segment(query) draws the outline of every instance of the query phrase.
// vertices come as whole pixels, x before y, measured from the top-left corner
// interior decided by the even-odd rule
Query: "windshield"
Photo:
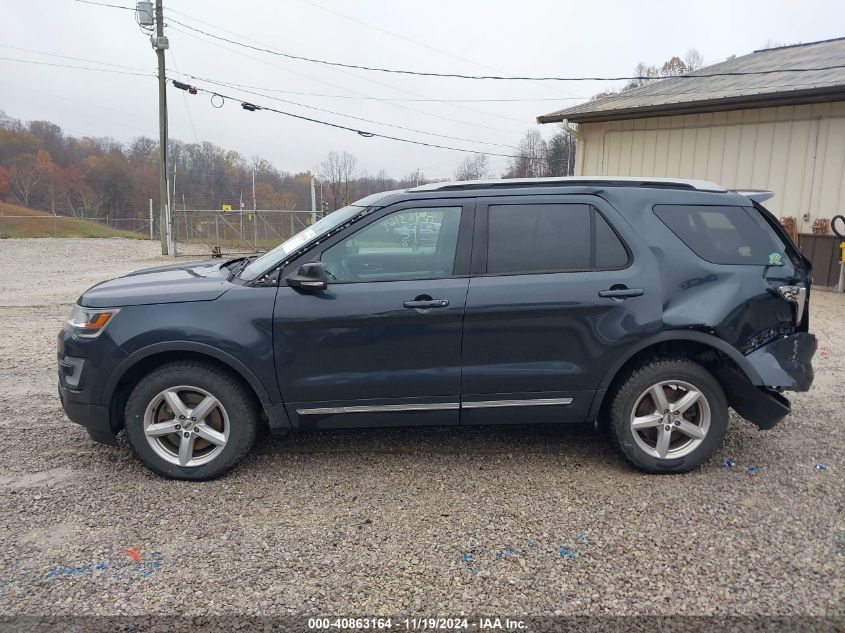
[[[249,263],[240,273],[240,279],[251,280],[271,269],[300,247],[326,233],[354,216],[365,208],[360,206],[346,206],[324,217],[274,248]]]

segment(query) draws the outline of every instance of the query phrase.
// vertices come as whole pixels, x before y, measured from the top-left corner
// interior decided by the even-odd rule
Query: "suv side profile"
[[[96,285],[82,295],[58,338],[59,392],[69,419],[86,427],[93,440],[114,444],[121,429],[141,461],[165,477],[199,480],[221,476],[245,457],[260,430],[275,432],[391,426],[602,422],[624,456],[635,466],[650,473],[681,473],[696,468],[715,452],[727,431],[729,407],[762,429],[771,428],[791,411],[784,390],[806,391],[812,383],[816,338],[808,332],[811,265],[772,215],[760,205],[771,193],[728,191],[712,183],[684,179],[572,178],[444,183],[376,194],[332,213],[259,257],[176,264],[145,270]]]

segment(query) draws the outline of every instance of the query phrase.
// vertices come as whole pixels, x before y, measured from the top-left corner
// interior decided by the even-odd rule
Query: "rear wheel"
[[[611,437],[628,460],[641,470],[654,473],[674,473],[690,471],[708,459],[719,447],[727,430],[728,420],[728,404],[720,385],[708,371],[696,363],[684,360],[657,360],[649,363],[636,370],[622,381],[613,397],[608,409]]]
[[[255,407],[245,388],[232,376],[211,365],[198,362],[178,362],[162,366],[140,380],[128,399],[125,412],[127,437],[134,451],[145,464],[160,475],[178,479],[203,480],[218,477],[231,469],[245,456],[255,440],[258,423]]]

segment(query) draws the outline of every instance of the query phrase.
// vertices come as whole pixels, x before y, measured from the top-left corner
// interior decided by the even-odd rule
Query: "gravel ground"
[[[814,292],[810,325],[821,341],[813,390],[793,397],[794,413],[778,428],[764,433],[733,415],[726,443],[709,463],[694,473],[678,476],[648,476],[632,471],[591,427],[412,429],[319,433],[262,440],[242,467],[222,480],[207,483],[169,482],[150,473],[123,447],[95,445],[81,428],[66,420],[56,395],[55,336],[77,295],[98,280],[162,262],[154,243],[125,240],[8,240],[0,241],[0,315],[5,328],[0,353],[0,615],[265,614],[556,614],[845,615],[845,389],[845,296]]]

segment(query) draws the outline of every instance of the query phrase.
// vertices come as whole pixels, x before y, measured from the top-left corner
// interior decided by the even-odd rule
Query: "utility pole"
[[[255,169],[252,172],[252,190],[253,210],[254,214],[257,210],[257,203],[255,183]]]
[[[310,179],[311,207],[311,224],[314,224],[316,221],[316,201],[315,182],[313,174]]]
[[[253,212],[252,216],[253,224],[253,242],[254,248],[256,252],[258,251],[257,220],[257,202],[255,184],[255,171],[253,168],[252,175],[252,190]]]
[[[168,40],[164,35],[163,12],[163,0],[155,0],[155,15],[156,35],[152,42],[157,56],[158,74],[159,108],[160,184],[160,233],[162,255],[169,255],[169,192],[167,180],[167,154],[168,132],[165,63],[165,51],[168,47]]]

